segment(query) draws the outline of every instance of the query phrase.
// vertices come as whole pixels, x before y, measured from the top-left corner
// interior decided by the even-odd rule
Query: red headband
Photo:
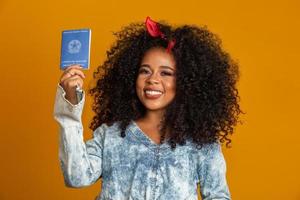
[[[167,53],[168,52],[170,52],[173,47],[174,47],[176,42],[175,39],[169,40],[166,38],[165,34],[162,33],[159,28],[158,23],[150,19],[149,15],[146,19],[145,23],[147,31],[152,37],[159,37],[163,39],[168,41]]]

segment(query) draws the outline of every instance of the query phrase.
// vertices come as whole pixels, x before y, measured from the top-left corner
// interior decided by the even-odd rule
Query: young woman
[[[90,127],[93,131],[93,138],[84,143],[81,116],[85,98],[85,92],[82,93],[82,98],[77,101],[75,87],[83,85],[84,75],[80,67],[76,65],[68,67],[61,76],[56,95],[54,117],[60,125],[60,133],[61,137],[59,156],[66,185],[73,187],[81,187],[91,185],[102,177],[102,189],[97,199],[105,200],[110,199],[118,200],[125,199],[153,199],[157,200],[174,199],[197,199],[197,184],[200,184],[201,195],[203,200],[221,199],[230,199],[230,194],[226,180],[226,164],[221,149],[221,143],[229,145],[231,141],[229,137],[238,121],[238,117],[241,112],[238,102],[239,98],[236,83],[239,75],[238,66],[221,47],[221,42],[217,36],[204,27],[185,25],[178,27],[173,27],[165,23],[157,23],[148,17],[145,23],[133,23],[123,28],[120,32],[116,33],[117,41],[107,53],[107,58],[94,74],[94,78],[97,82],[96,86],[89,91],[94,98],[93,108],[95,115]]]

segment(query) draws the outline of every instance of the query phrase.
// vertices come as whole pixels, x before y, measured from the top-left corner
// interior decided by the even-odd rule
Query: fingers
[[[67,89],[76,88],[77,84],[80,88],[83,88],[83,80],[81,76],[77,75],[73,75],[72,77],[66,78],[62,81],[60,83],[62,87],[63,85],[63,88],[69,88]]]
[[[68,79],[74,76],[75,75],[79,75],[83,80],[85,77],[85,76],[83,72],[81,71],[82,69],[83,68],[78,65],[72,65],[68,67],[64,70],[64,72],[61,77],[60,80],[60,82],[63,82]]]

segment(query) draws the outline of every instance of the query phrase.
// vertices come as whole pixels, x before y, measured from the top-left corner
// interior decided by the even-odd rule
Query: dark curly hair
[[[221,48],[221,41],[218,36],[210,32],[206,26],[200,27],[193,25],[185,25],[177,27],[172,27],[168,24],[164,22],[159,22],[160,30],[166,35],[168,39],[176,39],[176,44],[172,50],[176,63],[176,94],[174,99],[168,106],[161,124],[161,130],[160,130],[162,142],[167,138],[165,136],[168,129],[168,142],[172,148],[176,148],[176,144],[183,145],[187,139],[192,141],[196,146],[201,148],[205,144],[212,143],[218,141],[222,143],[226,142],[227,148],[232,141],[228,136],[233,133],[233,129],[237,122],[241,122],[238,118],[240,113],[243,113],[240,108],[238,103],[240,98],[236,87],[236,83],[239,77],[238,64],[231,59],[230,55]],[[94,73],[94,77],[97,81],[95,87],[88,91],[94,98],[93,111],[96,113],[89,127],[94,130],[104,123],[111,125],[115,122],[120,122],[121,136],[125,138],[125,130],[132,120],[138,119],[144,115],[146,110],[139,100],[135,88],[135,84],[138,74],[138,70],[144,54],[150,49],[155,47],[166,48],[169,41],[159,38],[153,38],[147,32],[144,23],[133,23],[123,28],[121,31],[113,34],[117,37],[116,41],[107,53],[107,58],[102,65],[100,65]]]

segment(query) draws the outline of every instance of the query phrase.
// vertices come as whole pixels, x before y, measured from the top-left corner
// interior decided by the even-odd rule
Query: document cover
[[[90,57],[91,35],[91,30],[89,29],[79,29],[77,30],[66,30],[62,32],[61,53],[61,59],[60,66],[63,71],[66,67],[67,67],[73,64],[77,64],[81,65],[84,69],[88,69],[90,64]]]

